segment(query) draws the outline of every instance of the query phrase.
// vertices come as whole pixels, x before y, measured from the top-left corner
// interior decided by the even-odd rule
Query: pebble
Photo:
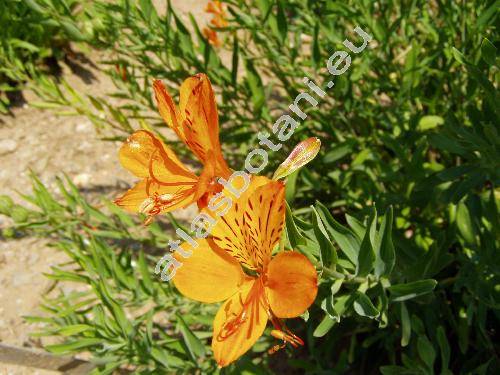
[[[0,140],[0,155],[5,155],[13,152],[17,149],[18,145],[17,142],[11,139],[2,139],[4,140]]]
[[[87,122],[83,122],[76,125],[76,131],[81,133],[85,133],[90,131],[92,129],[92,125],[90,122],[86,121]]]
[[[29,284],[31,280],[31,274],[27,273],[29,274],[24,273],[26,274],[18,274],[13,276],[12,279],[11,283],[13,287],[17,287]],[[20,300],[16,300],[16,303],[21,303],[17,301],[23,301],[19,299]]]
[[[73,182],[76,186],[80,187],[88,185],[91,180],[92,176],[90,174],[86,173],[80,173],[73,178]]]

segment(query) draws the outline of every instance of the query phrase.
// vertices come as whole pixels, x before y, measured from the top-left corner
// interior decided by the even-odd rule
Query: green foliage
[[[40,76],[56,73],[58,60],[62,60],[67,54],[72,54],[70,42],[81,42],[91,38],[91,30],[83,31],[90,26],[81,3],[74,0],[12,0],[0,2],[0,113],[7,113],[10,102],[8,93],[19,90],[24,84]]]
[[[269,130],[299,92],[308,90],[301,79],[306,76],[321,85],[331,79],[325,63],[334,51],[343,49],[343,39],[360,42],[352,31],[357,24],[374,37],[368,48],[353,57],[349,71],[335,78],[335,85],[317,107],[307,106],[307,118],[278,152],[270,152],[269,175],[299,140],[317,135],[323,147],[314,163],[287,178],[286,247],[302,252],[315,264],[321,277],[318,298],[295,331],[308,342],[303,352],[290,354],[286,370],[309,373],[458,374],[491,374],[499,372],[497,332],[500,318],[499,218],[500,146],[497,49],[498,1],[307,1],[229,1],[229,28],[217,31],[226,44],[218,51],[205,40],[194,17],[186,25],[169,4],[165,15],[158,13],[149,0],[115,2],[95,1],[88,13],[94,15],[88,45],[108,51],[105,66],[117,89],[111,96],[121,99],[119,106],[110,105],[109,97],[78,93],[68,85],[40,79],[37,89],[44,100],[36,105],[87,115],[107,139],[120,139],[138,127],[154,128],[165,126],[157,114],[151,91],[152,78],[163,78],[173,95],[182,79],[197,72],[206,72],[217,90],[223,151],[233,169],[241,169],[247,152],[256,146],[258,130]],[[87,204],[74,187],[61,184],[64,205],[53,199],[37,180],[34,195],[26,198],[40,209],[33,211],[0,198],[0,212],[15,218],[17,235],[28,231],[53,238],[54,243],[71,257],[75,268],[54,270],[50,278],[80,282],[91,287],[82,294],[63,295],[46,301],[47,334],[64,337],[64,345],[48,348],[57,352],[90,351],[109,371],[122,364],[137,366],[138,371],[216,371],[208,349],[214,307],[192,303],[154,276],[149,263],[153,254],[161,254],[170,235],[157,223],[142,231],[138,222],[109,204],[105,213]],[[282,360],[261,353],[272,344],[265,336],[251,352],[229,370],[238,373],[284,372],[274,364]],[[161,322],[155,318],[161,311],[167,316]],[[150,307],[139,314],[132,313],[144,306]]]

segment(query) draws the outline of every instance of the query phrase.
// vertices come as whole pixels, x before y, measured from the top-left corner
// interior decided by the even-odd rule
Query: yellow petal
[[[313,137],[299,143],[290,154],[286,160],[280,165],[276,171],[273,176],[273,180],[277,180],[285,177],[289,175],[303,166],[315,158],[318,153],[320,149],[321,143],[319,139],[315,137]]]
[[[148,178],[147,178],[137,184],[115,200],[115,204],[130,212],[138,212],[150,215],[154,215],[174,210],[178,208],[183,208],[189,205],[195,201],[195,190],[192,185],[166,185],[160,184]]]
[[[317,293],[317,276],[315,268],[305,256],[297,252],[292,252],[291,251],[278,253],[270,262],[267,272],[266,292],[271,309],[278,318],[289,318],[296,317],[304,313],[307,309],[315,300]]]
[[[182,257],[179,253],[175,253],[175,258],[182,263],[181,267],[177,269],[173,281],[178,290],[187,297],[200,302],[211,303],[223,301],[235,294],[238,290],[239,286],[243,283],[245,276],[238,262],[215,245],[204,239],[197,239],[198,247],[194,249],[187,243],[180,245],[183,251],[192,251],[192,255],[186,258]]]
[[[144,130],[140,130],[133,133],[120,148],[119,154],[119,158],[122,165],[138,177],[154,177],[161,181],[176,182],[176,183],[195,182],[196,176],[191,172],[179,161],[174,152],[150,132]]]
[[[213,330],[212,347],[215,358],[219,366],[223,367],[228,365],[233,362],[249,350],[263,333],[268,320],[267,311],[263,296],[263,287],[259,279],[252,279],[246,281],[241,288],[241,290],[225,302],[220,308],[215,318]]]
[[[115,200],[115,204],[130,212],[139,212],[141,206],[148,198],[147,186],[146,179],[138,183],[126,192],[121,196]]]
[[[234,200],[231,208],[225,215],[218,219],[217,225],[213,228],[212,235],[215,243],[239,260],[242,265],[252,270],[261,270],[269,262],[272,250],[279,241],[281,236],[285,213],[284,202],[284,184],[279,181],[271,181],[264,177],[256,176],[251,179],[249,187],[239,198]],[[234,197],[226,188],[223,193],[229,197]]]

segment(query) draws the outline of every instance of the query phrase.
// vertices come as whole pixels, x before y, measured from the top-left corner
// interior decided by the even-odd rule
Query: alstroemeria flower
[[[217,33],[215,30],[208,28],[203,28],[202,32],[203,36],[207,39],[210,44],[215,47],[219,47],[223,44],[222,43],[218,37]]]
[[[183,263],[172,280],[182,294],[197,301],[209,303],[225,301],[216,315],[213,326],[212,347],[216,361],[222,367],[231,363],[247,352],[263,333],[269,319],[275,328],[270,334],[282,340],[282,346],[288,343],[295,347],[303,344],[302,340],[288,330],[281,319],[300,316],[314,302],[317,292],[317,276],[315,268],[305,256],[295,251],[280,252],[272,258],[272,252],[281,239],[285,214],[284,184],[280,181],[271,181],[264,177],[254,176],[247,190],[234,202],[228,212],[219,218],[212,232],[212,237],[197,240],[198,245],[190,257],[184,259],[177,253],[176,257]],[[186,242],[183,247],[186,251],[189,246]],[[271,351],[276,350],[281,346],[277,345]]]
[[[224,6],[220,1],[214,0],[216,1],[209,1],[205,9],[206,12],[213,14],[213,19],[209,22],[214,26],[219,28],[223,28],[228,26],[227,18],[227,14]]]
[[[228,23],[226,19],[227,15],[225,9],[223,5],[220,1],[210,1],[205,9],[206,12],[214,15],[210,22],[214,27],[219,28],[224,28],[228,26]],[[220,47],[222,43],[219,38],[216,31],[205,26],[202,31],[204,37],[208,40],[210,44],[216,47]]]
[[[229,178],[231,171],[223,158],[219,141],[219,129],[217,107],[214,94],[208,77],[203,74],[198,74],[185,80],[180,88],[180,98],[178,108],[174,103],[161,81],[157,80],[153,83],[155,94],[161,116],[198,158],[204,167],[202,173],[198,176],[185,167],[172,150],[150,132],[143,130],[137,131],[131,135],[120,149],[119,156],[121,164],[127,169],[142,180],[122,196],[116,199],[115,203],[131,212],[142,212],[152,217],[157,214],[170,211],[197,202],[200,208],[206,207],[207,203],[211,196],[221,190],[221,185],[216,182],[217,177]]]

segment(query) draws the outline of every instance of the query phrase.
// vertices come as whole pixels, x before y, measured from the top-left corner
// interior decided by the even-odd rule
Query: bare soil
[[[91,122],[83,117],[58,117],[47,110],[41,110],[25,105],[14,109],[12,116],[0,116],[0,194],[8,194],[18,203],[23,202],[16,192],[31,193],[30,171],[34,172],[51,191],[57,193],[55,178],[66,173],[86,196],[93,200],[103,196],[112,198],[121,192],[134,181],[133,177],[118,164],[117,153],[120,144],[100,141]],[[50,267],[68,261],[64,254],[46,245],[48,241],[38,238],[23,238],[14,240],[0,240],[0,341],[13,345],[37,348],[42,348],[42,341],[29,335],[38,329],[36,325],[26,323],[22,318],[26,315],[36,315],[40,313],[39,305],[51,282],[43,275]],[[91,65],[84,66],[86,72],[84,76],[76,74],[67,66],[63,66],[63,77],[81,92],[101,94],[112,91],[113,86],[109,79]],[[173,0],[173,5],[184,18],[191,11],[199,22],[207,21],[207,14],[203,13],[207,1],[191,0]],[[56,373],[19,366],[0,364],[0,374],[51,374]],[[0,228],[9,224],[5,217],[0,216]],[[164,1],[156,1],[159,10],[165,9]],[[32,95],[24,93],[29,102]]]

